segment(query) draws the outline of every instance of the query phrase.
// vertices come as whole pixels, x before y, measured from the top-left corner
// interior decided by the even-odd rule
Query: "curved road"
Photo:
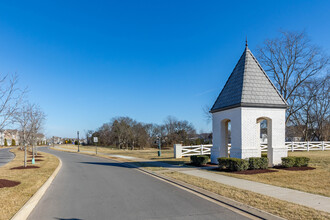
[[[9,151],[13,148],[3,148],[5,149],[0,149],[0,167],[3,166],[15,158],[15,157],[14,153],[13,153]]]
[[[51,150],[47,148],[40,150],[45,152],[49,152],[61,158],[63,164],[62,168],[53,182],[28,219],[61,219],[84,220],[91,219],[95,220],[102,219],[118,219],[122,220],[139,219],[199,219],[203,220],[212,219],[246,219],[246,218],[234,212],[172,185],[130,168],[125,167],[114,161],[85,155]]]

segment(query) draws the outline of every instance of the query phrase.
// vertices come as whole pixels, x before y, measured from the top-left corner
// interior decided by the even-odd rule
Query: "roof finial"
[[[247,35],[246,37],[246,41],[244,42],[246,42],[245,46],[248,47]]]

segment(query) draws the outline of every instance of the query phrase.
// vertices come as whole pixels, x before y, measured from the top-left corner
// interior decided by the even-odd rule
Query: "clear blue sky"
[[[77,129],[82,133],[88,129],[95,129],[115,116],[128,116],[143,122],[161,123],[169,115],[192,122],[197,130],[211,131],[211,125],[205,122],[202,106],[212,105],[244,49],[245,36],[248,36],[249,46],[252,52],[267,38],[276,37],[278,30],[306,30],[313,42],[322,47],[329,55],[330,47],[330,1],[181,1],[177,0],[120,1],[0,1],[0,74],[18,73],[20,77],[20,85],[29,87],[29,100],[39,104],[47,115],[45,130],[47,136],[60,136],[75,137]]]

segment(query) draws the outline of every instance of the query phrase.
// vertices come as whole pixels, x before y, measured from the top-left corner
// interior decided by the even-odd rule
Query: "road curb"
[[[25,204],[11,219],[12,220],[18,220],[27,219],[30,214],[36,206],[51,184],[60,170],[62,166],[62,162],[60,158],[56,157],[59,159],[59,164],[58,166],[52,174],[47,180],[38,190]]]
[[[113,158],[101,157],[97,155],[92,155],[81,153],[85,155],[115,161],[122,164],[127,167],[136,169],[136,170],[173,185],[210,201],[218,204],[225,207],[249,217],[253,219],[260,219],[279,220],[283,220],[285,219],[257,208],[241,203],[229,198],[220,195],[201,188],[184,182],[180,181],[152,171],[147,170],[136,165],[130,164],[135,161],[128,162],[124,162]],[[65,151],[72,153],[76,153],[78,152]],[[135,162],[138,163],[140,162]]]
[[[155,177],[156,178],[169,183],[178,187],[194,193],[195,194],[200,195],[207,198],[207,199],[212,200],[218,202],[222,204],[228,208],[235,209],[239,211],[260,219],[279,220],[283,220],[285,219],[280,217],[259,209],[253,207],[236,201],[234,200],[220,195],[201,188],[181,181],[150,171],[134,165],[123,162],[120,163],[123,163],[128,167],[134,168],[142,172]]]

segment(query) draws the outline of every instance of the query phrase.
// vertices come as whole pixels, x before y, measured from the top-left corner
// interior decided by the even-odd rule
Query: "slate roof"
[[[239,60],[212,108],[211,113],[228,109],[238,107],[260,107],[283,108],[287,108],[287,103],[280,94],[247,46]]]

